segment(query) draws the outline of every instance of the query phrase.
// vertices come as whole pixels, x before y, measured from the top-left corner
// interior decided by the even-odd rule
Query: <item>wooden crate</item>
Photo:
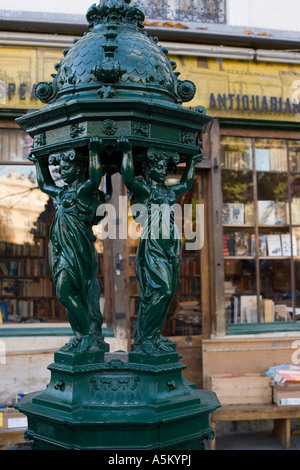
[[[227,375],[215,375],[210,377],[210,390],[215,392],[222,406],[223,405],[236,405],[259,404],[272,404],[272,392],[271,379],[270,377],[254,374],[229,374]]]
[[[273,385],[273,402],[280,406],[285,405],[295,405],[300,406],[300,383],[295,383],[287,382],[283,385]]]

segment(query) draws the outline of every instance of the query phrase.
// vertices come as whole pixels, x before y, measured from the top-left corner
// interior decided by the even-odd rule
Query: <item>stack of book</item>
[[[300,405],[300,367],[293,365],[280,365],[278,366],[270,367],[266,374],[272,378],[273,396],[273,402],[280,406],[296,405]]]

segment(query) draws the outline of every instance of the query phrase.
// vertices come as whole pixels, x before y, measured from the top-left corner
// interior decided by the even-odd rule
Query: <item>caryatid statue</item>
[[[99,138],[94,137],[90,140],[88,157],[83,151],[73,149],[49,156],[48,160],[41,158],[29,157],[36,165],[37,179],[40,189],[54,199],[55,215],[49,232],[49,263],[56,289],[57,297],[61,304],[66,308],[67,316],[75,336],[69,343],[61,348],[62,351],[83,352],[89,349],[102,348],[104,343],[102,332],[103,319],[99,304],[100,296],[100,287],[97,279],[98,259],[94,244],[96,239],[91,227],[100,221],[96,213],[99,206],[109,200],[111,193],[110,176],[103,192],[99,188],[103,174],[100,158],[102,143]],[[59,165],[59,171],[65,184],[61,187],[56,185],[49,170],[49,165]]]
[[[161,335],[163,325],[179,279],[181,242],[178,229],[175,222],[173,206],[178,198],[189,191],[194,181],[195,165],[202,157],[202,153],[188,159],[184,173],[178,185],[167,186],[166,180],[169,161],[179,162],[179,153],[153,148],[149,148],[144,156],[142,168],[143,178],[135,177],[132,147],[128,139],[124,137],[118,141],[123,153],[122,168],[122,174],[123,180],[131,195],[131,204],[141,204],[143,214],[139,214],[139,220],[143,220],[142,225],[142,231],[136,257],[136,274],[139,284],[139,295],[137,311],[137,323],[135,333],[133,350],[150,354],[173,351]]]

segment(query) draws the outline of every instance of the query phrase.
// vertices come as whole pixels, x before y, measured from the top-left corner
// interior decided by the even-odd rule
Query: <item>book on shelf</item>
[[[292,198],[291,205],[292,220],[292,224],[297,225],[299,225],[300,223],[300,198]]]
[[[287,154],[285,148],[276,148],[266,149],[256,148],[255,151],[256,171],[287,171]]]
[[[282,256],[282,249],[281,242],[281,238],[279,234],[270,234],[266,236],[268,237],[267,238],[268,256],[276,257],[277,256]]]
[[[297,256],[297,246],[296,237],[293,233],[292,238],[290,233],[285,233],[287,234],[281,234],[282,254],[284,256],[291,256],[293,252],[293,256]]]
[[[16,284],[15,280],[6,280],[4,279],[1,283],[1,294],[7,296],[12,296],[16,295]]]
[[[287,171],[287,153],[285,147],[281,147],[283,148],[271,148],[270,151],[270,171],[283,171],[281,172]]]
[[[244,204],[240,203],[232,203],[231,206],[231,224],[239,224],[243,225],[244,223]]]
[[[291,317],[287,308],[287,305],[283,304],[277,304],[275,305],[274,306],[274,321],[290,321],[291,319]]]
[[[267,256],[267,235],[262,234],[264,235],[258,235],[259,255],[260,256]],[[255,234],[252,234],[251,237],[251,255],[254,256],[256,255],[256,238]]]
[[[274,203],[275,217],[275,225],[283,225],[288,223],[288,204],[285,202],[280,202],[280,201]]]
[[[270,150],[268,149],[264,149],[256,148],[255,151],[255,157],[256,171],[270,171]]]
[[[233,256],[234,254],[234,235],[232,234],[227,234],[223,235],[223,255],[226,256]]]
[[[234,255],[237,256],[246,256],[250,255],[251,250],[250,249],[250,235],[249,233],[241,232],[236,232],[234,235]]]
[[[263,200],[259,200],[258,203],[258,221],[259,225],[275,225],[275,203],[274,201],[266,200],[268,201]]]
[[[181,260],[180,271],[180,276],[191,276],[198,275],[201,273],[200,264],[200,260],[199,256],[195,257],[196,256],[186,256]]]
[[[233,295],[230,300],[231,315],[230,322],[233,323],[238,323],[239,315],[239,299],[238,297]]]
[[[2,322],[7,322],[8,320],[8,309],[7,302],[3,301],[0,301],[0,310],[1,314]]]
[[[274,301],[271,299],[264,299],[263,298],[262,303],[264,314],[264,321],[267,322],[273,322],[274,320]]]
[[[20,319],[18,315],[18,304],[17,299],[13,298],[11,299],[7,299],[5,302],[5,303],[7,307],[7,317],[8,321],[19,321]]]
[[[246,323],[258,323],[257,307],[252,306],[250,307],[245,307],[245,317]],[[262,323],[264,319],[263,316],[263,310],[261,309],[260,323],[261,321]]]
[[[249,322],[248,320],[252,318],[257,318],[257,295],[241,295],[240,298],[240,322],[243,323]]]
[[[246,202],[244,206],[244,221],[245,225],[254,225],[255,221],[254,212],[254,203],[252,202]]]
[[[242,203],[224,203],[223,206],[222,216],[222,220],[224,225],[234,224],[239,225],[244,225],[244,204]]]
[[[244,151],[238,150],[240,151],[232,150],[224,150],[222,153],[222,166],[227,169],[242,170],[252,170],[252,156],[251,151]]]

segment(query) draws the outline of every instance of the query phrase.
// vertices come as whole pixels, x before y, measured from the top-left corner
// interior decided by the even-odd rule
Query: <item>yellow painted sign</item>
[[[258,62],[243,60],[220,59],[191,56],[169,56],[178,63],[177,70],[181,72],[180,79],[188,79],[193,81],[197,88],[195,98],[185,106],[193,106],[202,105],[207,109],[207,113],[215,117],[222,117],[242,119],[252,119],[300,122],[300,104],[295,103],[295,98],[300,99],[300,65],[284,63]],[[0,108],[25,109],[34,109],[39,108],[43,105],[34,97],[33,90],[34,85],[41,81],[52,81],[51,74],[55,73],[54,65],[63,58],[62,49],[55,49],[39,47],[2,47],[0,51]]]
[[[52,81],[51,74],[55,73],[54,65],[63,58],[62,49],[38,48],[21,48],[1,47],[0,52],[0,108],[27,109],[41,108],[41,103],[35,99],[33,92],[33,88],[35,84],[41,81]]]
[[[300,65],[292,64],[223,59],[192,57],[174,57],[177,63],[177,68],[181,73],[180,78],[193,80],[197,89],[195,97],[189,104],[192,106],[201,105],[207,109],[207,113],[215,117],[285,121],[300,122],[300,105],[298,101],[300,97]]]

